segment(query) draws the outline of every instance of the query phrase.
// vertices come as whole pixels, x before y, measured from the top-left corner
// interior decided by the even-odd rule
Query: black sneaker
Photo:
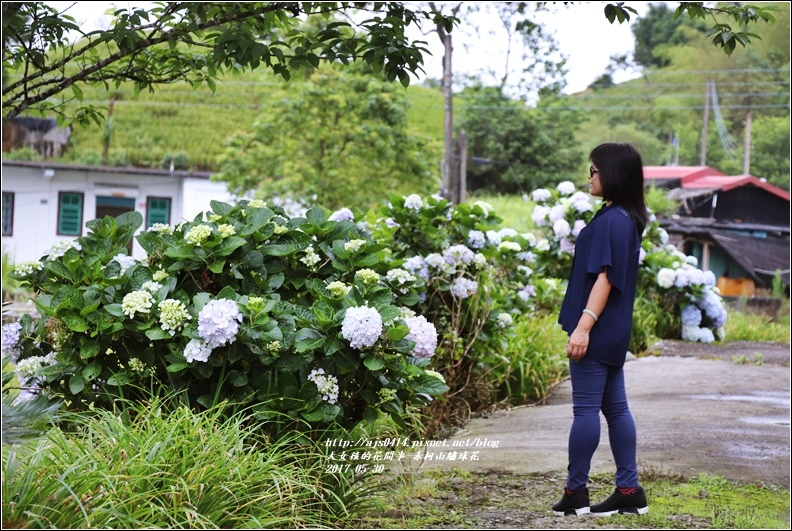
[[[587,487],[582,487],[573,491],[565,486],[565,491],[561,500],[552,506],[552,510],[556,516],[579,515],[588,514],[590,509],[589,492]]]
[[[615,514],[644,514],[648,513],[648,509],[647,500],[643,489],[640,487],[622,488],[617,487],[612,495],[603,502],[590,507],[591,514],[602,516],[609,516]]]

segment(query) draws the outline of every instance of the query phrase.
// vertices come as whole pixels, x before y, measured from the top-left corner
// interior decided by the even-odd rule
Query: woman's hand
[[[577,327],[570,336],[570,337],[567,349],[567,357],[573,361],[578,361],[585,356],[589,342],[589,332],[586,330],[580,328],[582,327]]]

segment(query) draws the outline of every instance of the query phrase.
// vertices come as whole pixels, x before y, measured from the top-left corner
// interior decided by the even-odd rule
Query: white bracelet
[[[586,308],[581,311],[591,316],[594,320],[596,323],[598,320],[598,316],[592,311]]]

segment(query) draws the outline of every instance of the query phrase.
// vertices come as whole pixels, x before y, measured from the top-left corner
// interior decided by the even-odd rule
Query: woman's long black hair
[[[599,171],[599,177],[602,190],[603,200],[616,202],[625,209],[637,227],[639,235],[643,234],[649,218],[645,201],[642,157],[635,147],[626,143],[604,143],[594,148],[589,155],[589,159]]]

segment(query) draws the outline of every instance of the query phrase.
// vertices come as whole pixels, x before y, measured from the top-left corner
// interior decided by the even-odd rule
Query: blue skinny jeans
[[[586,486],[588,481],[592,458],[600,442],[600,410],[608,423],[609,440],[616,466],[615,481],[619,488],[638,487],[638,476],[636,458],[637,437],[635,424],[626,397],[623,366],[612,366],[601,363],[585,355],[579,362],[570,361],[570,369],[573,397],[573,423],[570,431],[568,451],[569,459],[567,487],[574,490]]]

